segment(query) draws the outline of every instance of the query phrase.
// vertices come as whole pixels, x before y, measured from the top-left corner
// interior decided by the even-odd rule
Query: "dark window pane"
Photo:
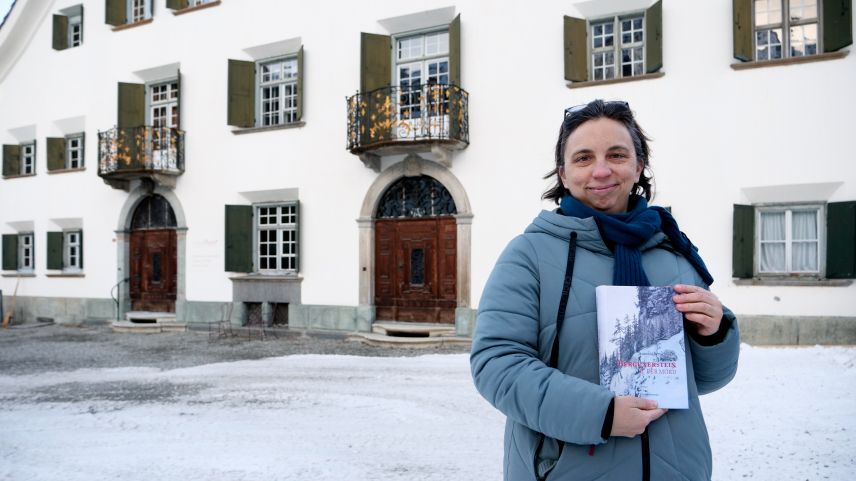
[[[160,282],[162,277],[162,257],[161,253],[152,253],[152,270],[150,280],[152,282]]]
[[[411,285],[420,285],[424,284],[425,270],[425,258],[423,249],[411,249]]]

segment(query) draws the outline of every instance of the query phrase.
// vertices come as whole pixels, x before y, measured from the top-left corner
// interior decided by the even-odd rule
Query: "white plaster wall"
[[[172,15],[162,0],[156,0],[152,24],[114,33],[104,22],[104,1],[85,1],[85,45],[57,53],[51,47],[51,18],[46,15],[25,52],[0,85],[0,141],[17,143],[8,130],[35,123],[38,143],[37,177],[0,181],[0,232],[11,233],[6,222],[28,220],[35,222],[37,277],[22,280],[19,294],[73,297],[106,297],[116,280],[115,231],[126,193],[109,188],[97,176],[97,132],[116,123],[116,83],[139,81],[132,72],[178,62],[182,73],[182,127],[186,132],[186,170],[174,189],[188,219],[186,298],[191,301],[221,301],[231,297],[231,283],[223,269],[224,204],[247,203],[238,192],[299,187],[301,206],[301,268],[303,303],[354,305],[358,302],[358,243],[356,218],[368,187],[377,175],[345,150],[346,98],[359,88],[360,32],[386,33],[376,20],[449,6],[448,2],[429,0],[414,6],[388,0],[373,2],[333,1],[284,3],[272,0],[224,1],[220,6],[179,16]],[[552,153],[563,108],[599,98],[628,100],[653,140],[652,165],[657,179],[658,203],[671,206],[682,227],[700,248],[716,280],[714,289],[737,313],[793,315],[856,315],[856,287],[735,287],[731,280],[731,205],[747,201],[740,190],[746,187],[814,182],[844,182],[829,200],[856,200],[856,155],[848,145],[853,130],[852,111],[856,104],[856,58],[742,71],[731,70],[731,2],[664,2],[664,78],[568,90],[562,76],[562,15],[578,14],[570,3],[461,0],[454,5],[462,20],[462,85],[469,93],[470,147],[455,156],[452,170],[467,190],[473,211],[472,305],[476,307],[485,281],[501,249],[545,206],[539,198],[548,183],[540,178],[552,167]],[[249,60],[243,49],[300,36],[305,50],[305,127],[236,136],[226,124],[227,58]],[[85,219],[85,279],[45,278],[45,249],[49,218],[78,217]],[[59,134],[53,122],[78,115],[86,117],[86,171],[78,173],[46,175],[46,137]],[[47,11],[52,14],[79,1],[56,1]],[[1,278],[0,289],[10,293],[16,280]]]

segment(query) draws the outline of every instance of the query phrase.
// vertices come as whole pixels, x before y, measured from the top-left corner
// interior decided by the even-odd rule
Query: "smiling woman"
[[[735,318],[707,288],[714,281],[694,247],[665,208],[647,205],[653,196],[649,166],[648,140],[626,102],[598,100],[566,110],[555,149],[554,169],[545,177],[556,181],[543,197],[560,205],[555,211],[542,211],[522,235],[512,240],[497,262],[483,292],[472,345],[471,366],[476,387],[485,398],[507,416],[505,474],[506,480],[552,480],[597,479],[601,481],[680,479],[702,481],[711,479],[711,451],[698,396],[721,388],[735,376],[739,351],[739,335]],[[689,409],[660,410],[655,401],[631,396],[617,396],[599,384],[595,287],[606,285],[641,286],[673,285],[673,301],[687,324],[682,344],[692,357],[687,369]]]

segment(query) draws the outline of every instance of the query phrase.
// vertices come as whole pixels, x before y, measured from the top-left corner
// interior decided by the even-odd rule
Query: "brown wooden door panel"
[[[168,228],[158,230],[144,230],[132,231],[130,239],[130,257],[129,261],[130,273],[130,293],[133,310],[141,310],[175,312],[177,276],[176,247],[176,231]]]
[[[456,267],[457,227],[454,218],[377,220],[375,224],[375,299],[377,319],[385,320],[436,322],[454,322],[454,309],[456,305]]]

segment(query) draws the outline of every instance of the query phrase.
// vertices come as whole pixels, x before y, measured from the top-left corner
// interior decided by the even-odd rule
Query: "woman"
[[[543,195],[559,204],[557,211],[543,211],[521,235],[512,240],[499,259],[483,291],[471,353],[472,374],[478,391],[506,416],[504,474],[505,480],[710,480],[712,468],[710,445],[698,397],[726,385],[736,373],[739,350],[739,335],[735,317],[707,288],[713,281],[701,258],[666,210],[646,204],[652,197],[648,140],[625,102],[596,101],[566,110],[556,148],[555,168],[546,178],[556,177],[556,185]],[[685,319],[689,409],[665,411],[646,399],[614,395],[599,384],[595,287],[599,285],[674,285],[674,303]]]

